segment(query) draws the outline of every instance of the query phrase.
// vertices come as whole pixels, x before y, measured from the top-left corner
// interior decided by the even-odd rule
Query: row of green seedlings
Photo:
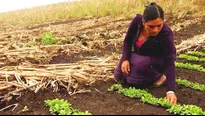
[[[177,79],[176,78],[176,83],[180,85],[182,85],[186,87],[189,87],[193,89],[201,91],[205,91],[205,85],[197,83],[198,82],[191,82],[185,79],[179,79],[181,78]]]
[[[176,57],[178,58],[187,59],[189,61],[200,62],[204,62],[205,60],[205,58],[199,58],[199,57],[204,57],[205,55],[205,53],[197,51],[189,51],[184,54],[180,54],[179,56]],[[205,72],[205,68],[203,68],[203,66],[197,64],[193,64],[187,63],[176,62],[176,67],[180,68],[184,68],[192,70],[196,70],[198,71]],[[198,57],[196,56],[200,56]]]
[[[200,58],[198,57],[185,54],[181,54],[177,57],[183,59],[187,59],[188,61],[199,62],[205,62],[205,58]]]
[[[169,111],[167,112],[180,115],[205,115],[205,112],[199,107],[195,105],[188,105],[182,104],[184,105],[176,104],[171,104],[165,99],[167,98],[157,98],[153,96],[145,90],[143,89],[136,89],[135,87],[123,88],[121,84],[114,84],[107,90],[110,91],[117,91],[117,93],[120,93],[128,97],[133,98],[137,98],[141,99],[142,102],[145,103],[151,104],[157,106],[161,106],[168,109],[165,111]]]
[[[79,111],[81,110],[75,109],[73,108],[70,103],[63,99],[61,99],[55,98],[57,99],[49,100],[45,100],[46,107],[47,106],[49,107],[49,111],[50,111],[52,115],[92,115],[91,113],[87,111],[83,112]]]
[[[194,51],[190,51],[184,54],[179,55],[178,58],[182,58],[186,59],[190,61],[202,62],[205,61],[205,58],[201,58],[195,57],[196,56],[205,56],[205,54],[202,52]],[[200,65],[195,64],[185,63],[176,62],[176,67],[181,68],[189,69],[191,70],[195,70],[203,72],[205,72],[205,68],[204,68]],[[190,81],[186,80],[177,79],[176,81],[178,84],[186,86],[186,87],[190,87],[194,89],[204,91],[205,89],[205,85],[203,85],[196,83],[188,82]],[[190,55],[196,55],[194,56],[190,56]],[[186,54],[191,54],[189,55],[188,55]]]
[[[200,62],[205,62],[205,58],[198,58],[200,57],[204,57],[205,55],[205,53],[197,51],[191,51],[187,52],[185,54],[181,54],[178,56],[177,57],[177,58],[186,59],[189,61]]]
[[[189,51],[184,54],[186,54],[190,55],[197,56],[205,57],[205,53],[197,51]]]
[[[175,65],[177,68],[183,68],[191,70],[197,70],[195,71],[205,72],[205,68],[203,66],[196,64],[184,63],[180,62],[176,62]]]

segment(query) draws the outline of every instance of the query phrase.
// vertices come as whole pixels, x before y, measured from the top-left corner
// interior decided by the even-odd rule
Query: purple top
[[[162,29],[157,36],[149,36],[147,40],[143,43],[141,47],[138,47],[136,44],[140,31],[143,29],[142,20],[142,15],[138,14],[137,14],[135,18],[134,18],[129,26],[127,33],[124,40],[123,47],[122,59],[125,60],[129,60],[131,53],[132,50],[134,50],[134,52],[140,55],[147,56],[156,57],[160,57],[164,59],[164,64],[165,70],[164,74],[166,75],[167,79],[167,90],[170,91],[174,91],[175,81],[175,68],[176,52],[176,48],[174,44],[174,36],[173,32],[168,25],[164,22]]]

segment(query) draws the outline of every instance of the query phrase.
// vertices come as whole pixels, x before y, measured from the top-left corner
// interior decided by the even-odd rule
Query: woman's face
[[[145,22],[143,22],[144,28],[147,33],[151,36],[156,36],[161,30],[163,26],[163,20],[161,18],[157,18],[157,19]]]

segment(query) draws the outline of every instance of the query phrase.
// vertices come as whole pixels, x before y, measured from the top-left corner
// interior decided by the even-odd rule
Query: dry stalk
[[[5,110],[11,107],[13,107],[12,109],[13,112],[17,106],[20,104],[16,103],[15,104],[12,104],[1,109],[0,109],[0,112]],[[14,107],[13,107],[14,106]]]
[[[179,53],[189,49],[193,47],[197,47],[202,46],[205,42],[205,32],[204,34],[198,35],[192,38],[185,40],[187,41],[182,41],[181,44],[177,45],[176,44],[177,53]]]
[[[13,86],[11,85],[5,85],[7,86],[2,86],[0,87],[0,91],[3,90],[7,89]]]

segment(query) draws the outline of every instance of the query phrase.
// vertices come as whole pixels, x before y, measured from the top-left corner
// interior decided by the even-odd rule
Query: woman
[[[123,51],[121,59],[118,66],[115,71],[114,75],[116,79],[121,80],[126,80],[128,84],[131,84],[137,87],[148,87],[151,85],[160,86],[166,82],[167,88],[167,92],[166,97],[168,101],[172,104],[177,104],[177,98],[174,91],[175,81],[175,71],[176,49],[174,43],[174,37],[173,32],[170,28],[164,21],[164,12],[162,8],[158,5],[153,2],[148,5],[144,11],[143,15],[137,14],[135,18],[132,21],[128,29],[123,45]]]

